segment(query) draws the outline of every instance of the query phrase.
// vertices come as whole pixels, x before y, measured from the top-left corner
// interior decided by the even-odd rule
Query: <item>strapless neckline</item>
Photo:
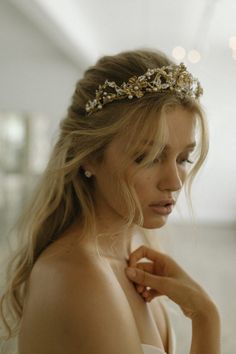
[[[144,354],[167,354],[166,352],[159,348],[155,346],[148,344],[141,343]]]

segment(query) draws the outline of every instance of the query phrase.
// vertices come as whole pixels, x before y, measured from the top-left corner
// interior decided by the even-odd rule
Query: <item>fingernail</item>
[[[137,287],[137,290],[140,294],[143,290],[143,286],[138,285],[140,286]]]
[[[131,277],[135,277],[136,275],[136,270],[132,268],[127,268],[126,271],[127,275]]]

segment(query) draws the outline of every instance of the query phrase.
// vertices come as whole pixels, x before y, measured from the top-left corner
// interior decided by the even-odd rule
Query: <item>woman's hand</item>
[[[126,267],[126,273],[129,279],[133,281],[138,292],[145,294],[147,291],[148,295],[146,298],[150,301],[157,296],[166,295],[174,302],[179,305],[185,315],[186,316],[192,319],[195,317],[205,313],[210,308],[215,306],[213,301],[201,286],[197,283],[178,265],[176,261],[169,256],[165,254],[145,246],[141,246],[130,254],[129,263],[129,267],[136,270],[136,276],[130,276],[127,271]],[[152,262],[137,262],[144,257],[151,260]],[[146,290],[146,287],[150,287],[151,289]]]

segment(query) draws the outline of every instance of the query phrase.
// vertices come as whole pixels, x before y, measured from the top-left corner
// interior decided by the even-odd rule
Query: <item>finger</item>
[[[145,289],[146,289],[143,285],[135,284],[136,289],[138,293],[142,294]]]
[[[155,261],[160,252],[158,252],[144,245],[141,246],[132,252],[131,253],[129,256],[129,267],[136,266],[138,261],[143,258],[147,258],[153,261]]]
[[[138,263],[137,263],[140,259],[145,258],[146,258],[154,262],[157,268],[161,273],[162,275],[166,275],[164,273],[164,269],[167,267],[168,263],[171,263],[171,260],[169,256],[165,254],[150,248],[144,245],[142,245],[137,249],[130,254],[129,257],[129,262],[128,260],[129,267],[136,267]]]
[[[170,288],[171,284],[171,279],[168,278],[150,274],[149,273],[137,268],[133,268],[131,269],[136,271],[136,275],[132,275],[128,272],[128,268],[126,271],[127,277],[133,281],[135,283],[147,287],[147,286],[153,289],[158,291],[160,293],[168,295],[168,293],[172,290],[168,288]]]
[[[139,269],[146,271],[150,273],[153,273],[153,263],[149,262],[140,262],[138,263],[137,263],[136,267]],[[136,287],[137,292],[141,294],[146,288],[145,286],[138,284],[134,283],[135,289]]]
[[[151,300],[155,298],[155,297],[162,296],[163,294],[153,289],[149,289],[151,290],[145,290],[142,294],[143,297],[149,300]]]
[[[143,270],[149,273],[153,274],[154,265],[153,262],[140,262],[138,263],[137,263],[135,267],[139,269]]]
[[[144,245],[142,245],[137,249],[130,254],[128,264],[129,262],[129,267],[135,267],[137,266],[137,262],[139,259],[146,258],[152,260],[154,263],[154,269],[153,273],[169,277],[175,277],[186,272],[179,266],[175,260],[168,255],[164,253],[154,250]]]

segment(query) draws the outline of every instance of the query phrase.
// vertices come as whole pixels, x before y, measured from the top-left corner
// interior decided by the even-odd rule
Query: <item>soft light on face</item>
[[[159,228],[165,224],[168,215],[164,215],[153,210],[149,205],[159,202],[163,200],[172,199],[176,200],[179,193],[186,179],[188,172],[188,167],[191,162],[190,155],[194,148],[195,144],[195,119],[193,114],[178,106],[176,109],[166,114],[166,121],[168,129],[168,140],[164,149],[159,157],[152,164],[141,169],[134,177],[134,187],[141,205],[144,217],[143,228]],[[99,209],[99,214],[104,215],[110,222],[125,215],[124,203],[116,187],[115,179],[113,179],[114,170],[119,168],[119,160],[122,155],[121,142],[114,140],[109,146],[106,152],[105,162],[102,166],[98,166],[92,170],[95,176],[95,185],[97,206]],[[138,158],[132,163],[135,164],[139,163]],[[144,151],[140,151],[140,155],[143,155]],[[132,171],[132,165],[129,170]]]
[[[165,224],[168,214],[164,215],[159,213],[151,208],[149,204],[156,204],[162,200],[173,199],[176,201],[186,179],[189,167],[194,161],[192,161],[191,154],[193,151],[196,144],[195,139],[195,118],[192,113],[189,112],[180,107],[179,107],[167,114],[166,119],[169,136],[164,149],[155,161],[146,167],[135,176],[135,188],[142,206],[144,215],[144,228],[157,228],[162,226]],[[137,164],[139,161],[135,160]]]

